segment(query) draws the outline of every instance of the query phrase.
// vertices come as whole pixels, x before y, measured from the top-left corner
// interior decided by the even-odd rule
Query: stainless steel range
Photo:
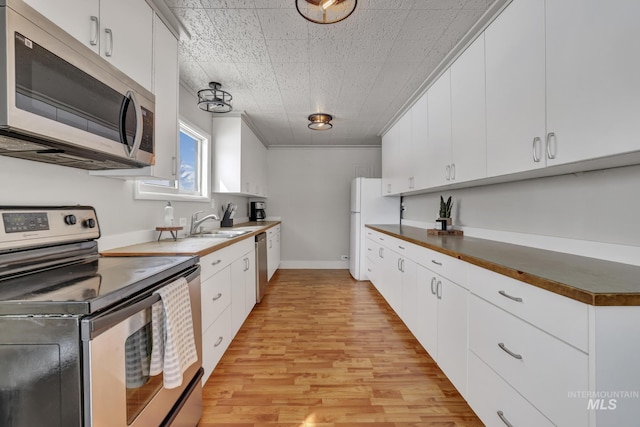
[[[49,426],[196,426],[202,412],[201,363],[200,269],[197,257],[99,257],[96,240],[100,235],[96,213],[92,207],[75,206],[71,207],[0,207],[0,360],[3,368],[0,377],[0,425],[16,427]],[[153,376],[149,373],[152,345],[152,305],[160,300],[159,291],[180,279],[187,278],[192,323],[198,360],[185,369],[180,387],[165,388],[162,373]]]

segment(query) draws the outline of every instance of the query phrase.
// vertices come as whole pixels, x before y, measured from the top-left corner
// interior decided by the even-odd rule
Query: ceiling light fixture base
[[[351,15],[355,9],[357,4],[357,0],[295,0],[297,9],[300,15],[309,21],[318,24],[331,24],[339,22],[345,19]]]
[[[317,114],[312,114],[308,116],[309,123],[308,128],[312,130],[318,130],[318,131],[331,129],[333,126],[330,122],[334,119],[331,115],[323,113],[315,113]]]
[[[213,113],[227,113],[232,111],[232,95],[227,92],[220,89],[223,86],[217,82],[209,82],[209,88],[198,91],[198,107],[205,111]]]

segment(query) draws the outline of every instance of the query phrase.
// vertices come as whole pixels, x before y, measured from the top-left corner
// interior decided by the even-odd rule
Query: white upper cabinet
[[[450,169],[451,182],[462,182],[486,177],[486,107],[485,84],[485,57],[484,34],[481,34],[462,54],[450,68],[451,78],[451,141],[452,163]]]
[[[382,143],[383,161],[382,165],[383,187],[383,194],[399,194],[411,189],[412,175],[411,130],[411,114],[407,112],[396,122],[382,138]]]
[[[64,30],[109,61],[148,90],[152,90],[152,49],[153,9],[143,0],[111,0],[107,1],[91,0],[26,0],[26,2]]]
[[[429,187],[428,160],[428,101],[425,93],[412,107],[410,111],[411,117],[411,151],[408,155],[412,162],[412,170],[411,189],[417,190]]]
[[[162,21],[159,16],[155,14],[153,33],[153,61],[154,65],[153,82],[153,91],[155,95],[154,129],[155,159],[154,165],[141,168],[114,170],[90,171],[90,174],[117,178],[138,179],[152,179],[177,180],[178,144],[179,133],[178,124],[179,78],[178,53],[178,40]]]
[[[453,179],[455,179],[455,166],[453,166],[451,144],[451,85],[450,72],[448,69],[429,89],[427,93],[428,107],[428,156],[427,160],[428,170],[428,181],[430,186],[438,186],[447,184]]]
[[[267,197],[267,151],[263,144],[244,121],[239,117],[221,117],[213,119],[214,168],[213,173],[213,192],[220,193],[228,193],[251,196]]]
[[[572,162],[640,150],[640,57],[637,53],[637,44],[640,39],[640,26],[637,21],[640,16],[640,3],[636,0],[614,0],[605,2],[596,0],[546,1],[547,102],[547,130],[550,134],[547,164],[552,165]]]
[[[544,167],[545,112],[545,12],[543,0],[516,0],[507,7],[485,31],[486,67],[487,144],[487,171],[489,176],[497,176]]]

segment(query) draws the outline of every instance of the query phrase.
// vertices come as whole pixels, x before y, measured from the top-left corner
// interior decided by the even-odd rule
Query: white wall
[[[165,201],[134,200],[134,182],[89,175],[88,171],[60,166],[0,156],[0,205],[90,205],[95,207],[103,236],[99,241],[101,250],[151,238],[155,235],[154,227],[162,224]],[[191,122],[211,132],[211,115],[198,109],[196,105],[196,97],[181,87],[180,96],[180,112]],[[175,218],[188,217],[196,210],[210,210],[209,202],[173,202]],[[214,195],[218,203],[230,201],[239,204],[238,217],[247,217],[247,199],[243,197]]]
[[[433,223],[438,214],[439,196],[453,196],[454,204],[452,216],[456,225],[512,233],[519,233],[617,245],[628,245],[621,250],[633,254],[640,245],[640,200],[638,189],[640,178],[640,166],[626,167],[478,187],[405,197],[405,219]]]
[[[309,147],[285,148],[271,147],[268,151],[269,197],[266,201],[266,212],[268,216],[280,217],[282,221],[281,244],[282,268],[348,268],[348,261],[341,261],[340,256],[349,254],[349,217],[350,183],[355,176],[381,177],[381,148],[363,148]]]

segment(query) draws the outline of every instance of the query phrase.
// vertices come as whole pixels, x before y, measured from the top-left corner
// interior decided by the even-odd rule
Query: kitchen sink
[[[227,238],[227,239],[231,238],[238,237],[251,232],[253,230],[210,230],[212,231],[207,231],[195,234],[188,235],[188,237],[202,238]]]

